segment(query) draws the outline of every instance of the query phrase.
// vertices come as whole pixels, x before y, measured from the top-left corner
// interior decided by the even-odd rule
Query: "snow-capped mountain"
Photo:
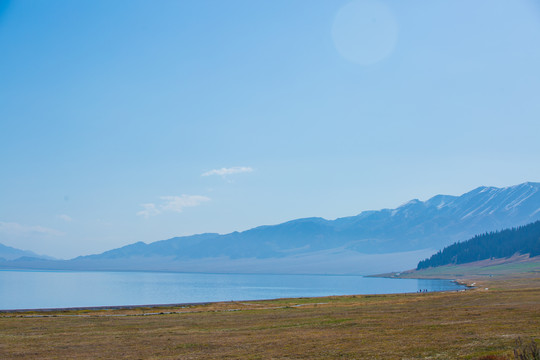
[[[203,234],[169,239],[146,244],[141,242],[95,255],[81,257],[62,263],[61,268],[174,270],[185,271],[277,272],[331,273],[364,272],[367,265],[380,267],[373,271],[397,270],[415,266],[417,261],[454,242],[466,240],[477,234],[527,224],[540,219],[540,183],[529,183],[504,188],[480,187],[460,196],[438,195],[426,201],[412,200],[395,209],[362,212],[358,215],[331,220],[320,218],[305,218],[270,226],[262,226],[245,231],[226,234]]]

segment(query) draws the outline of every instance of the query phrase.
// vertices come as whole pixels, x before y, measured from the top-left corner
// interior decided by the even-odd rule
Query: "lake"
[[[87,272],[65,271],[22,271],[0,270],[0,309],[25,309],[159,304],[270,299],[290,297],[312,297],[336,295],[401,293],[416,292],[421,289],[432,291],[458,290],[464,288],[448,280],[428,280],[373,278],[358,276],[301,275],[220,274],[135,272]]]

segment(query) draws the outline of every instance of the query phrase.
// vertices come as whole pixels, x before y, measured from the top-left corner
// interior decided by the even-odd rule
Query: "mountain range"
[[[0,244],[0,260],[13,260],[21,258],[33,258],[53,260],[54,258],[47,256],[37,254],[31,251],[26,250],[22,250],[12,247]]]
[[[174,238],[147,244],[140,242],[94,255],[81,256],[71,260],[59,261],[26,258],[0,262],[0,268],[73,269],[78,270],[152,270],[161,271],[267,273],[296,273],[361,274],[399,270],[415,267],[418,261],[431,255],[437,250],[455,242],[466,240],[477,234],[526,224],[540,219],[540,183],[527,182],[519,185],[501,188],[491,187],[479,187],[460,196],[438,195],[426,201],[412,200],[394,209],[384,209],[377,211],[365,211],[355,216],[328,220],[321,218],[303,218],[275,225],[257,227],[246,231],[223,234],[208,233]]]

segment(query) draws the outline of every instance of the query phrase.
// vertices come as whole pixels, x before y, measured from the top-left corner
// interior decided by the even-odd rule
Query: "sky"
[[[425,200],[437,194],[459,195],[480,186],[509,186],[528,181],[540,181],[540,5],[535,0],[366,0],[298,1],[204,0],[79,0],[0,0],[0,243],[60,258],[96,253],[140,241],[148,242],[205,232],[227,233],[304,217],[336,218],[355,215],[363,211],[397,207],[412,198]]]

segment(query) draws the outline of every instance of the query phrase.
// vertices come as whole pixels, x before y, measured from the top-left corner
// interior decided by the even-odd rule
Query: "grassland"
[[[49,313],[0,313],[0,359],[477,359],[488,354],[511,355],[517,337],[540,339],[540,277],[533,272],[521,276],[489,278],[480,281],[476,289],[459,292],[288,299],[239,303],[231,302],[172,308],[143,308],[122,310],[78,311],[65,311]]]

